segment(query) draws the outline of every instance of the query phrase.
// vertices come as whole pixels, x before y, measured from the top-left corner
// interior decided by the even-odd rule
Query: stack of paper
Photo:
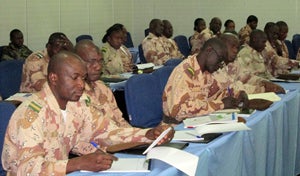
[[[266,93],[250,94],[248,94],[248,98],[249,100],[254,99],[263,99],[275,102],[276,101],[280,101],[281,99],[280,97],[273,92],[266,92]]]

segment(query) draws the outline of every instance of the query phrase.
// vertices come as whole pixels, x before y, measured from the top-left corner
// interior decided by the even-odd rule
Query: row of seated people
[[[150,142],[168,125],[160,125],[152,130],[147,129],[133,128],[122,118],[122,114],[116,105],[115,100],[110,89],[99,80],[102,65],[105,53],[100,52],[99,48],[90,40],[83,40],[77,43],[74,49],[72,44],[63,33],[52,33],[49,38],[46,48],[43,52],[35,52],[26,59],[23,68],[23,80],[20,91],[27,92],[36,92],[42,90],[19,107],[13,116],[7,132],[4,148],[3,163],[4,168],[13,174],[20,170],[35,174],[40,171],[45,173],[49,171],[57,173],[74,171],[69,166],[73,164],[70,159],[62,165],[62,159],[66,160],[68,152],[74,147],[74,143],[66,143],[62,141],[73,141],[68,139],[74,136],[65,136],[65,140],[58,139],[59,135],[49,134],[51,141],[43,141],[44,146],[30,138],[32,130],[27,125],[39,125],[34,122],[42,122],[44,118],[48,119],[53,112],[57,113],[56,117],[62,121],[52,123],[59,127],[64,125],[62,117],[64,113],[69,113],[78,108],[66,106],[69,100],[77,102],[82,95],[85,104],[89,106],[92,114],[97,117],[92,120],[96,122],[101,119],[107,119],[111,125],[108,129],[107,124],[98,124],[106,129],[97,141],[102,147],[123,142],[137,141]],[[246,93],[272,91],[279,93],[285,92],[282,88],[264,79],[256,78],[254,85],[249,82],[241,82],[237,72],[233,73],[229,69],[229,62],[234,60],[238,51],[239,41],[234,35],[225,35],[224,39],[212,38],[205,42],[198,55],[192,55],[182,61],[174,70],[169,78],[162,97],[164,113],[166,117],[165,122],[173,120],[180,121],[184,118],[192,117],[199,114],[211,112],[215,110],[227,108],[237,108],[241,102],[243,107],[248,106]],[[47,164],[35,160],[38,153],[32,153],[27,160],[22,160],[22,153],[28,153],[38,146],[43,146],[47,156],[53,163]],[[18,146],[19,151],[14,150],[18,145],[11,140],[12,136],[21,142],[29,140],[33,147]],[[257,34],[267,37],[263,31],[253,31],[253,37],[264,39]],[[73,60],[78,56],[85,61],[85,66]],[[24,122],[21,130],[15,130],[19,120]],[[63,169],[53,170],[49,168],[55,168],[54,165],[61,163]],[[51,149],[53,141],[56,145],[58,156]],[[79,168],[86,170],[101,170],[94,168],[89,168],[85,165]],[[102,170],[109,168],[114,157],[105,158],[111,162]],[[162,142],[171,140],[173,130]],[[83,155],[80,163],[86,163],[87,158]],[[252,80],[253,75],[245,71],[245,77],[249,76]],[[85,71],[82,67],[86,67],[87,77],[84,85]],[[34,164],[37,169],[32,170],[29,164]],[[112,40],[108,35],[104,40]],[[118,40],[122,42],[122,33]],[[232,93],[227,93],[229,86]],[[74,51],[76,54],[62,50]],[[66,144],[68,151],[60,150],[62,148],[66,149]],[[28,119],[33,121],[27,124]],[[228,66],[223,66],[224,61]],[[65,123],[71,123],[67,119]],[[41,160],[46,156],[40,156]],[[112,133],[107,134],[111,129]],[[259,44],[264,43],[259,40]],[[46,117],[43,113],[47,112]],[[50,124],[49,128],[53,129]]]

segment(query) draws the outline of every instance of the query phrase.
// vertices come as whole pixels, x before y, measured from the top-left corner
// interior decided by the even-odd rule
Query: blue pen
[[[90,144],[91,144],[97,149],[103,152],[103,153],[107,153],[104,151],[103,151],[97,143],[93,141],[91,141]]]
[[[188,134],[193,136],[197,138],[203,138],[200,136],[190,132],[185,132]]]
[[[232,120],[235,120],[235,113],[233,111],[232,116]]]
[[[227,89],[229,96],[233,96],[232,93],[232,89],[231,91],[230,87],[227,87]]]

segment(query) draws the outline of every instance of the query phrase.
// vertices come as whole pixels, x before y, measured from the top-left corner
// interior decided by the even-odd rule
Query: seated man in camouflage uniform
[[[15,29],[10,32],[10,41],[9,45],[4,47],[3,50],[2,57],[1,55],[2,60],[11,60],[16,59],[21,60],[25,60],[32,52],[27,46],[23,44],[24,40],[24,38],[22,33],[19,29]]]
[[[65,34],[58,32],[51,34],[44,50],[32,53],[26,60],[23,66],[22,79],[21,85],[20,88],[20,92],[36,92],[40,90],[45,82],[46,82],[47,72],[47,68],[50,58],[51,57],[55,54],[62,50],[69,50],[69,51],[73,50],[73,45],[70,41],[66,36]]]

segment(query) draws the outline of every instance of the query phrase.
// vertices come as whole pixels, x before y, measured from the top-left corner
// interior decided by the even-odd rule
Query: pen
[[[194,134],[190,132],[185,132],[188,134],[193,136],[197,138],[203,138],[201,136]]]
[[[235,120],[235,113],[233,111],[232,116],[232,120]]]
[[[105,151],[100,148],[100,147],[96,142],[92,141],[89,143],[91,144],[97,149],[103,152],[103,153],[107,153]]]
[[[232,89],[231,91],[230,87],[227,87],[227,89],[229,96],[233,96],[232,93]]]

